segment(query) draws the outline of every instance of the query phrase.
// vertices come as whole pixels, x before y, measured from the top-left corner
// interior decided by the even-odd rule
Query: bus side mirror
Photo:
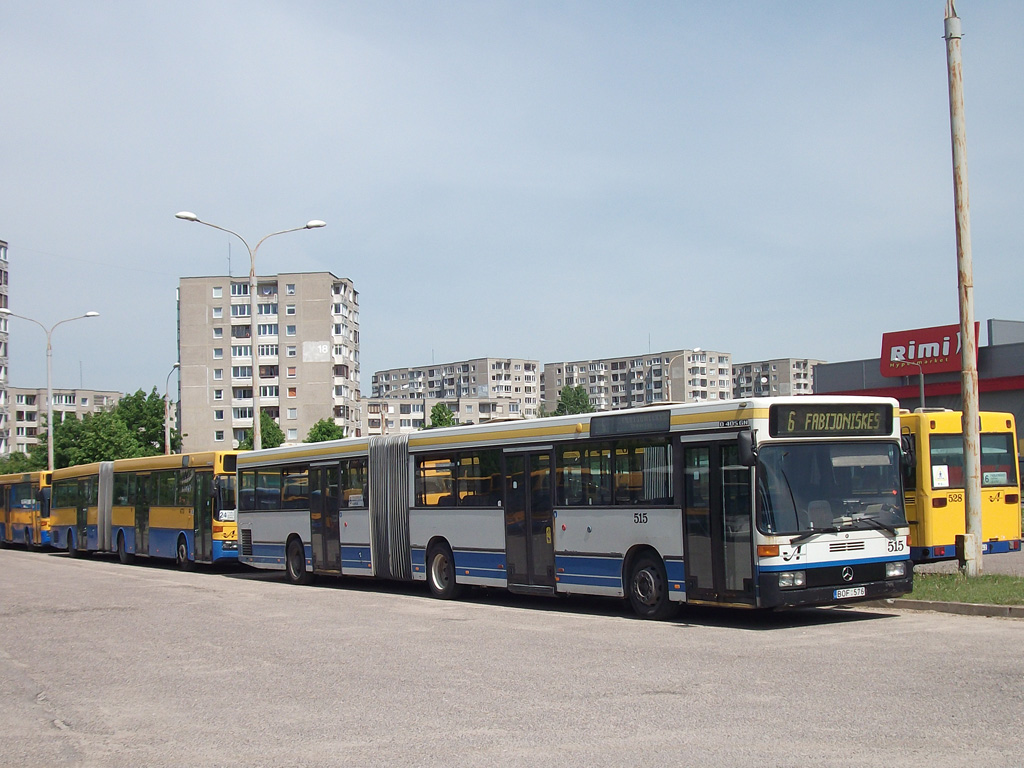
[[[741,464],[748,467],[752,467],[756,465],[757,457],[757,452],[756,439],[753,431],[749,429],[742,431],[738,434],[739,460]]]

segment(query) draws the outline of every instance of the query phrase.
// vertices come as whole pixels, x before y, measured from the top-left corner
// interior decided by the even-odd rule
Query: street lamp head
[[[176,362],[175,362],[172,367],[172,370],[181,368],[180,367],[180,363]]]
[[[96,311],[88,311],[82,316],[88,318],[95,317],[99,316],[100,313]]]
[[[188,221],[198,222],[199,221],[198,217],[194,213],[187,211],[182,211],[175,214],[176,218]]]
[[[0,308],[0,314],[6,315],[10,315],[14,313],[8,308],[4,307],[5,308]]]
[[[326,222],[319,220],[310,220],[305,226],[306,229],[319,228],[326,226]]]

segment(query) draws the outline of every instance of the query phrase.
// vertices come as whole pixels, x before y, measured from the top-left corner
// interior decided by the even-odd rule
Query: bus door
[[[194,475],[194,531],[194,557],[196,561],[208,562],[212,561],[212,533],[214,502],[214,479],[212,471],[196,471]],[[186,475],[192,470],[184,470]]]
[[[77,507],[75,541],[76,548],[81,552],[88,550],[88,511],[90,502],[93,497],[93,486],[94,480],[90,478],[77,480]]]
[[[555,592],[551,468],[552,454],[550,450],[534,450],[522,452],[507,451],[504,455],[505,469],[504,508],[505,514],[507,573],[508,587],[511,591],[549,593]]]
[[[135,484],[135,554],[149,554],[149,509],[151,494],[152,476],[148,474],[139,474],[132,478]]]
[[[753,574],[753,546],[751,480],[751,469],[740,464],[738,444],[734,442],[685,446],[683,451],[685,560],[687,601],[754,604],[756,598]]]
[[[310,495],[310,517],[311,543],[314,571],[340,574],[342,569],[340,543],[338,464],[310,466],[309,473]]]

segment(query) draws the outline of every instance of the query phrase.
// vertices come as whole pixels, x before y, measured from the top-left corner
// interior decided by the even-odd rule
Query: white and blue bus
[[[291,582],[306,583],[316,574],[353,575],[400,580],[425,580],[436,597],[453,598],[472,585],[536,594],[594,594],[628,599],[639,616],[664,619],[682,602],[754,608],[836,605],[897,596],[912,590],[912,571],[902,490],[898,402],[886,398],[805,396],[656,406],[641,409],[427,430],[405,435],[349,439],[243,453],[238,456],[240,561],[255,567],[283,569]]]

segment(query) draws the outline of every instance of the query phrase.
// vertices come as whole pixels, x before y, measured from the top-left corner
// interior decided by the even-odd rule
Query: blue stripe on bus
[[[453,555],[455,569],[459,577],[498,579],[507,580],[506,565],[506,557],[504,552],[484,552],[473,550],[454,550]]]
[[[866,564],[909,561],[908,555],[903,556],[851,559],[809,563],[805,561],[795,561],[787,564],[777,565],[758,565],[758,571],[763,572],[774,572],[800,570],[807,570],[850,565],[854,566]]]
[[[982,550],[983,554],[993,554],[1013,552],[1018,552],[1021,548],[1021,540],[990,541],[982,543]]]
[[[577,555],[555,555],[556,580],[562,584],[571,584],[608,587],[622,589],[622,557],[583,556]]]
[[[341,563],[342,571],[353,569],[362,569],[360,570],[372,569],[372,559],[371,550],[369,544],[364,545],[344,546],[341,547]]]
[[[227,541],[214,539],[212,541],[211,556],[214,563],[225,561],[236,561],[238,558],[238,546],[237,541]],[[224,545],[228,545],[232,548],[229,549]]]

